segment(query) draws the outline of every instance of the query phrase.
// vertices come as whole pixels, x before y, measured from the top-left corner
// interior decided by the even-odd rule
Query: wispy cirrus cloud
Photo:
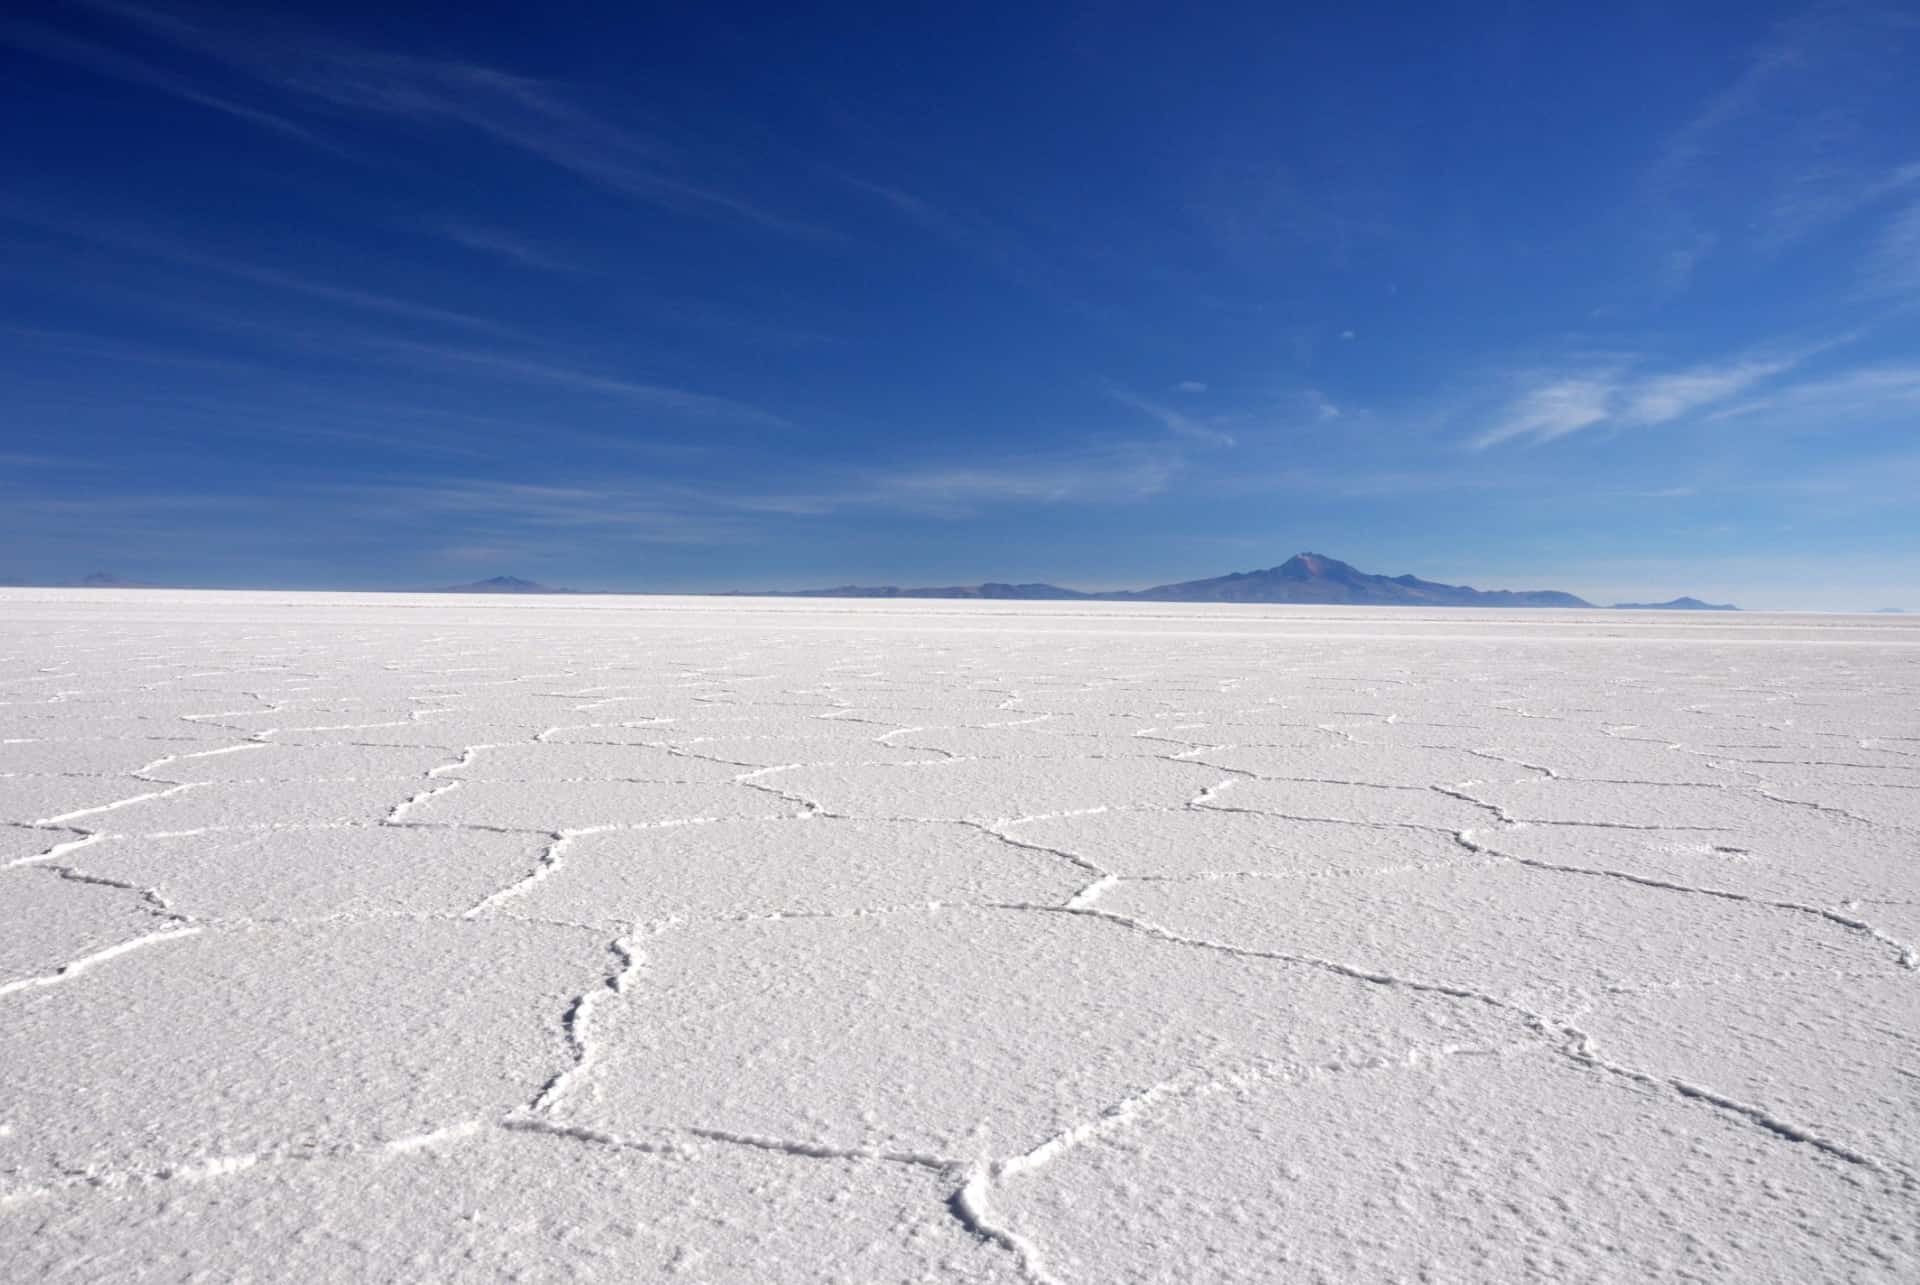
[[[1756,245],[1773,253],[1806,239],[1823,228],[1885,203],[1920,187],[1920,161],[1908,161],[1879,171],[1856,172],[1828,163],[1815,163],[1783,179],[1782,190],[1756,221]]]
[[[836,514],[880,510],[958,522],[976,516],[984,509],[1007,505],[1124,503],[1160,493],[1180,467],[1179,460],[1141,444],[1124,443],[1077,450],[1010,454],[990,462],[959,464],[935,462],[835,472],[814,477],[816,485],[766,486],[749,479],[727,488],[628,478],[603,481],[516,482],[460,476],[376,480],[311,488],[352,504],[372,524],[433,522],[437,529],[484,533],[591,531],[597,536],[676,545],[731,544],[767,538],[772,524],[822,519]]]
[[[1738,74],[1665,138],[1656,154],[1651,176],[1656,185],[1666,189],[1684,180],[1689,171],[1711,158],[1715,142],[1724,132],[1758,113],[1776,84],[1797,67],[1805,65],[1805,33],[1789,23],[1773,31],[1768,38],[1749,52]]]
[[[873,181],[849,174],[841,174],[842,180],[857,190],[876,198],[924,230],[993,261],[1004,264],[1006,258],[1005,239],[985,223],[952,213],[915,194],[893,185]]]
[[[556,85],[475,63],[385,52],[284,25],[241,24],[112,0],[77,0],[84,7],[132,25],[150,37],[251,80],[302,108],[335,121],[360,115],[419,126],[460,128],[636,199],[685,213],[717,214],[801,239],[832,239],[829,228],[790,217],[690,173],[683,151],[652,135],[622,126],[576,104]],[[92,62],[93,69],[199,101],[207,97],[188,77],[169,72],[149,75],[118,53],[103,50]],[[259,112],[261,124],[324,142],[314,132],[278,113]],[[222,100],[205,104],[251,119],[257,109]]]
[[[452,220],[443,225],[448,238],[466,249],[504,259],[522,266],[560,272],[579,271],[578,265],[562,255],[515,235],[496,228],[461,220]]]
[[[1172,434],[1192,440],[1220,446],[1233,446],[1236,439],[1230,434],[1196,417],[1134,393],[1118,385],[1108,384],[1103,388],[1107,397],[1158,422]]]
[[[1636,380],[1621,390],[1622,403],[1615,415],[1620,423],[1631,426],[1651,426],[1674,420],[1701,408],[1721,403],[1772,377],[1792,369],[1798,362],[1797,358],[1766,361],[1748,361],[1716,366],[1702,366]]]
[[[405,361],[462,369],[521,382],[539,383],[572,391],[601,395],[644,407],[755,427],[788,428],[793,423],[784,417],[737,400],[599,372],[502,351],[469,349],[448,345],[405,340],[367,340],[369,346]]]
[[[1882,230],[1867,264],[1864,286],[1870,294],[1920,296],[1920,200],[1906,207],[1890,220]]]
[[[782,430],[794,427],[790,418],[743,401],[553,359],[542,349],[482,347],[372,333],[363,326],[258,328],[249,317],[195,312],[199,322],[249,334],[289,353],[368,361],[436,376],[440,386],[449,371],[488,381],[535,385],[589,396],[711,424]],[[356,409],[329,383],[296,384],[285,370],[235,358],[212,358],[150,343],[132,343],[106,336],[0,324],[0,337],[92,360],[139,363],[249,377],[252,382],[281,392],[298,387],[299,422],[330,408],[345,408],[377,424],[382,416],[394,417],[376,439],[392,438],[391,426],[414,414],[433,413],[451,416],[465,424],[520,435],[534,430],[529,424],[416,405],[403,417],[391,403]],[[598,433],[563,423],[537,430],[544,436],[591,447],[660,450],[663,444],[641,436]],[[289,433],[297,431],[284,406],[262,413]],[[227,391],[221,404],[247,418],[254,414]],[[502,339],[520,338],[517,333],[501,327]],[[472,444],[455,442],[449,449],[473,450]],[[408,441],[418,440],[421,430],[409,429]]]
[[[587,485],[524,483],[457,477],[347,483],[316,488],[334,499],[346,501],[372,521],[418,524],[424,517],[440,529],[508,529],[563,530],[592,529],[598,537],[623,537],[646,543],[699,545],[737,542],[751,538],[752,527],[729,515],[726,506],[668,487],[640,484]]]
[[[51,328],[0,323],[0,339],[30,345],[41,353],[52,353],[93,362],[103,361],[169,367],[190,371],[224,374],[254,373],[262,369],[256,365],[226,357],[215,357],[145,342],[130,342],[109,336]]]
[[[1341,418],[1345,413],[1342,407],[1335,403],[1321,390],[1308,387],[1303,394],[1312,407],[1317,418],[1324,421]]]
[[[1892,422],[1903,423],[1920,414],[1920,364],[1866,366],[1824,378],[1803,381],[1759,397],[1745,399],[1715,411],[1709,420],[1735,420],[1774,421],[1788,425],[1832,429]]]
[[[1478,451],[1516,441],[1542,444],[1598,427],[1647,427],[1668,423],[1721,404],[1798,366],[1814,349],[1787,355],[1699,365],[1661,373],[1638,374],[1629,362],[1592,366],[1574,372],[1538,377],[1494,415],[1492,424],[1470,437],[1469,446]]]
[[[341,285],[224,254],[209,252],[145,228],[79,216],[70,211],[44,208],[16,198],[0,197],[0,219],[28,224],[56,236],[78,238],[104,248],[261,287],[292,293],[353,309],[416,322],[424,322],[502,336],[520,335],[514,327],[472,314],[379,292]]]
[[[949,464],[935,463],[869,474],[859,492],[849,497],[848,503],[878,505],[956,517],[996,504],[1119,503],[1145,498],[1165,491],[1185,464],[1176,453],[1137,443],[1123,443],[1087,449],[1011,454],[990,463]]]
[[[875,199],[924,232],[980,260],[1014,284],[1049,303],[1103,326],[1112,324],[1113,317],[1064,284],[1056,262],[1034,250],[1009,227],[979,215],[951,210],[898,186],[836,171],[836,177],[853,189]]]
[[[331,141],[286,117],[206,91],[188,78],[159,68],[146,61],[99,44],[76,38],[40,23],[18,20],[0,22],[0,42],[36,55],[89,70],[106,77],[140,85],[311,145],[339,151]]]
[[[101,467],[101,461],[96,458],[80,456],[64,456],[32,452],[0,451],[0,468],[23,469],[91,469]]]
[[[1554,378],[1517,396],[1498,416],[1494,424],[1473,437],[1470,444],[1475,449],[1483,449],[1518,439],[1540,442],[1551,441],[1607,421],[1620,391],[1618,371],[1603,369]]]
[[[1669,294],[1683,288],[1707,256],[1741,248],[1768,259],[1825,236],[1854,240],[1866,215],[1920,186],[1920,149],[1912,144],[1910,68],[1920,38],[1920,24],[1899,6],[1864,3],[1813,4],[1774,24],[1750,47],[1736,74],[1658,144],[1644,178],[1660,249],[1656,273]]]

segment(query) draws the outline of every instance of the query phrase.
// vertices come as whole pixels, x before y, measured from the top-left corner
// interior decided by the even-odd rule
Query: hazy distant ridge
[[[848,585],[792,590],[728,591],[718,596],[754,596],[857,599],[1053,600],[1492,607],[1596,608],[1597,604],[1559,590],[1487,590],[1426,580],[1412,575],[1388,576],[1364,572],[1338,559],[1304,551],[1273,567],[1134,590],[1088,592],[1046,583],[985,582],[973,585],[918,587]],[[507,574],[465,584],[424,590],[433,593],[508,595],[571,595],[596,591],[550,586]],[[1740,608],[1684,596],[1660,603],[1615,603],[1611,609],[1647,611],[1660,610],[1736,611]],[[105,572],[93,573],[71,587],[147,588],[156,587]]]
[[[427,592],[474,594],[570,594],[576,592],[570,589],[553,587],[513,576],[501,575],[466,584],[433,589]]]
[[[845,586],[776,592],[771,596],[859,598],[921,598],[1276,603],[1339,605],[1393,605],[1592,608],[1596,605],[1575,595],[1557,590],[1486,590],[1425,580],[1412,575],[1387,576],[1363,572],[1342,560],[1304,551],[1271,568],[1127,591],[1089,593],[1048,584],[985,583],[981,585],[923,588]],[[1738,610],[1733,606],[1708,604],[1687,596],[1658,604],[1616,604],[1620,610]]]
[[[1684,610],[1715,611],[1738,611],[1738,607],[1732,604],[1719,604],[1709,603],[1690,596],[1683,596],[1665,602],[1655,603],[1615,603],[1612,608],[1622,610]]]

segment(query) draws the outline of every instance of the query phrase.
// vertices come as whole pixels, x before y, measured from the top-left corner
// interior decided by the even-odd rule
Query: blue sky
[[[436,585],[505,572],[580,587],[674,589],[1041,579],[1085,587],[1131,586],[1269,565],[1308,547],[1387,573],[1618,597],[1688,593],[1778,607],[1920,607],[1920,23],[1911,5],[1326,6],[1298,15],[1277,6],[319,6],[192,8],[83,0],[8,6],[0,28],[0,576],[62,580],[99,568],[165,582],[360,587]]]

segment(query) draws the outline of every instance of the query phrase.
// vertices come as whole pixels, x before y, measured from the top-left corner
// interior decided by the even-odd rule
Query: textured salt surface
[[[1914,1280],[1920,1258],[1920,623],[1895,619],[1126,606],[1,591],[0,616],[0,1259],[8,1279],[824,1281]]]

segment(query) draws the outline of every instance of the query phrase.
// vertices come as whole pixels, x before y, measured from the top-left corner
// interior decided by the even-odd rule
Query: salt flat
[[[0,590],[0,1273],[13,1280],[769,1281],[1915,1280],[1920,1253],[1920,620],[1857,617],[619,598],[541,598]]]

